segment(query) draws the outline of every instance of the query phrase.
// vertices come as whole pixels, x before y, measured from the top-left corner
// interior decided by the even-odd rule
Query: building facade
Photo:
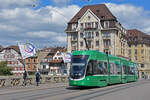
[[[40,63],[40,72],[41,70],[42,74],[46,74],[47,76],[50,72],[50,61],[52,61],[53,57],[55,53],[56,52],[50,51],[45,58],[42,59]]]
[[[25,68],[29,73],[32,72],[30,73],[35,72],[36,72],[38,68],[38,61],[37,56],[33,56],[33,57],[26,58],[25,61]]]
[[[53,75],[66,75],[67,73],[67,68],[63,60],[63,57],[61,53],[63,52],[62,49],[61,51],[57,51],[53,57],[53,58],[50,62],[50,74]]]
[[[147,34],[140,31],[136,29],[131,29],[133,30],[127,30],[128,45],[129,45],[128,53],[129,57],[132,61],[137,62],[138,66],[139,73],[139,77],[142,78],[144,75],[145,74],[150,76],[150,35]]]
[[[18,46],[8,46],[8,47],[1,49],[0,54],[0,61],[7,61],[7,66],[11,67],[12,69],[12,73],[17,76],[19,76],[23,75],[24,70],[24,66],[21,55],[20,51]]]
[[[97,5],[92,5],[84,6],[69,22],[66,30],[65,31],[67,34],[67,52],[71,52],[75,50],[87,50],[86,47],[86,45],[84,41],[84,37],[86,37],[87,42],[89,50],[97,50],[103,52],[108,52],[113,55],[118,56],[118,55],[127,57],[127,49],[128,49],[126,37],[126,31],[117,20],[116,18],[109,10],[104,4],[99,4]]]
[[[46,63],[47,63],[49,62],[47,62],[49,57],[46,56],[50,55],[52,54],[48,54],[52,51],[52,47],[48,47],[50,48],[44,48],[38,51],[37,52],[38,61],[39,63],[38,62],[39,69],[43,69],[43,65],[44,67]],[[48,65],[50,64],[46,64]],[[46,57],[47,57],[47,58],[46,59]]]
[[[64,75],[66,68],[66,67],[63,61],[61,53],[63,53],[67,51],[65,47],[52,47],[48,48],[44,48],[44,49],[40,51],[40,55],[43,55],[43,57],[39,57],[43,59],[39,60],[40,62],[40,66],[39,68],[42,74],[51,75]],[[45,54],[42,54],[43,53]]]

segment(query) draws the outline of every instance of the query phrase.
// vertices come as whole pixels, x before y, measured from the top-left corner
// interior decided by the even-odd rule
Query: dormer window
[[[106,18],[104,17],[106,16],[101,16],[102,19]]]
[[[72,28],[73,30],[76,29],[77,25],[76,24],[72,24]]]
[[[104,24],[104,28],[109,28],[109,21],[105,21]]]
[[[95,11],[98,13],[101,11],[98,9]]]

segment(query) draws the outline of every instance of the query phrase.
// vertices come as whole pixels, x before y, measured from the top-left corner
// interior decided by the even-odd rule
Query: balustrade
[[[18,77],[18,78],[12,76],[10,77],[3,77],[1,78],[0,76],[0,87],[17,86],[23,86],[23,81],[24,81],[22,77]],[[40,82],[41,83],[67,83],[68,81],[68,76],[42,76]],[[26,81],[27,85],[32,85],[36,84],[35,77],[31,77],[33,76],[29,77],[28,77]]]

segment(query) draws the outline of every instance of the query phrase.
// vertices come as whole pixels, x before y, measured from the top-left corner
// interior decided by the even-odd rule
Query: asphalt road
[[[125,84],[121,84],[113,85],[101,88],[82,88],[82,89],[78,87],[69,87],[68,84],[64,83],[50,84],[42,84],[38,87],[34,86],[18,87],[0,88],[0,100],[150,100],[150,80],[140,80],[137,82],[129,83]]]

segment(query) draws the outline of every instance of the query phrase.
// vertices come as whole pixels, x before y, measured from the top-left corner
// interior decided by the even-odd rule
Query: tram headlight
[[[77,74],[80,76],[83,74],[79,73]]]

